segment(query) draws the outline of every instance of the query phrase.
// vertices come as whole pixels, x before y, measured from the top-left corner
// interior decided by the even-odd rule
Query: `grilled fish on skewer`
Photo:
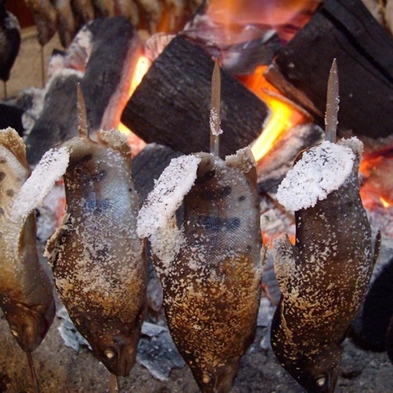
[[[13,218],[13,202],[22,185],[29,176],[30,172],[25,155],[25,147],[23,141],[13,129],[0,130],[0,251],[1,255],[0,262],[1,267],[0,284],[0,305],[3,310],[13,335],[23,350],[31,353],[41,342],[45,336],[54,318],[55,308],[51,283],[39,261],[36,246],[36,232],[35,213],[30,213],[27,217]]]
[[[156,185],[155,191],[149,195],[140,212],[138,222],[138,232],[143,237],[150,235],[155,265],[164,290],[164,304],[171,335],[178,349],[190,367],[198,384],[203,392],[227,392],[231,388],[239,366],[239,360],[253,340],[259,303],[262,266],[260,254],[261,248],[261,239],[259,223],[259,203],[256,187],[255,171],[248,152],[242,151],[238,155],[227,158],[226,162],[208,153],[202,153],[173,160]],[[185,190],[183,226],[180,230],[171,226],[170,211],[165,227],[154,213],[155,198],[164,198],[158,211],[166,209],[165,195],[173,190],[175,194],[183,193],[171,184],[165,192],[165,177],[174,178],[179,177],[179,185],[183,186],[190,180],[181,178],[184,165],[189,161],[193,168],[196,184]],[[158,225],[156,233],[145,221],[150,216],[154,217],[151,227]],[[179,176],[172,172],[171,165],[179,168]]]
[[[70,0],[54,0],[54,3],[57,14],[58,26],[58,32],[61,44],[64,48],[68,48],[72,41],[75,34],[77,30],[77,26],[76,22],[70,2]]]
[[[370,226],[359,195],[358,168],[362,150],[362,143],[355,138],[335,144],[326,142],[305,152],[280,187],[277,195],[279,201],[291,210],[295,210],[296,228],[296,243],[293,247],[287,238],[278,241],[275,253],[275,267],[281,290],[283,295],[274,315],[271,332],[271,340],[274,353],[283,367],[309,392],[333,392],[339,375],[341,351],[340,345],[346,335],[347,330],[363,301],[368,288],[376,256],[373,252]],[[315,187],[320,188],[320,195],[315,200],[308,199]],[[341,179],[335,184],[336,177]]]
[[[6,10],[5,4],[7,0],[1,0],[0,3],[0,78],[4,83],[4,98],[7,99],[6,83],[10,76],[10,72],[13,66],[19,52],[21,40],[20,27],[18,20],[13,14]]]
[[[55,8],[50,0],[25,0],[26,4],[32,13],[35,23],[37,27],[38,35],[38,40],[41,46],[45,46],[55,34],[57,29],[57,16]]]
[[[85,115],[80,116],[80,138],[71,139],[62,145],[70,151],[70,163],[64,176],[66,194],[67,212],[64,224],[50,240],[47,246],[47,254],[52,264],[56,287],[61,299],[76,327],[91,345],[94,354],[107,368],[110,372],[118,376],[127,376],[135,362],[137,346],[146,306],[147,268],[143,245],[136,233],[136,219],[138,207],[138,201],[131,178],[131,150],[124,136],[116,131],[99,131],[97,135],[99,142],[88,139]]]

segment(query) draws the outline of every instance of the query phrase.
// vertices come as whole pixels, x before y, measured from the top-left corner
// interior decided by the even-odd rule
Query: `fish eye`
[[[104,354],[107,359],[112,359],[114,358],[116,354],[115,350],[111,348],[106,348],[108,349],[104,350]]]
[[[316,384],[320,387],[324,386],[327,380],[327,379],[325,375],[322,375],[318,376],[315,380]]]
[[[202,378],[202,382],[206,384],[207,384],[209,383],[211,379],[209,375],[208,374],[204,374]]]
[[[15,328],[13,327],[10,329],[13,336],[15,337],[19,337],[19,331]]]

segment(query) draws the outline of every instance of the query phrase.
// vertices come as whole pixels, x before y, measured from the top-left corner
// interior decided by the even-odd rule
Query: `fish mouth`
[[[110,372],[116,376],[124,377],[128,376],[136,361],[136,352],[133,345],[129,344],[127,345],[115,345],[115,346],[106,348],[102,354],[101,350],[96,356],[105,366]]]
[[[236,357],[228,360],[226,364],[221,366],[210,373],[208,372],[203,372],[195,378],[200,388],[203,393],[226,393],[230,391],[233,385],[238,372],[240,359]]]

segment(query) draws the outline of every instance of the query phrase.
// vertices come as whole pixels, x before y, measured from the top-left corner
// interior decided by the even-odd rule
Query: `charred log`
[[[78,76],[74,73],[70,76],[70,69],[65,75],[59,76],[53,80],[45,97],[44,109],[26,141],[27,147],[27,157],[31,165],[37,163],[44,153],[53,146],[77,135],[76,96],[76,86],[79,81],[84,94],[90,131],[94,132],[101,128],[108,129],[117,126],[122,109],[126,103],[128,96],[131,74],[141,50],[140,39],[130,22],[123,18],[118,17],[114,18],[94,20],[88,27],[93,36],[92,50],[84,73]]]
[[[339,135],[341,130],[351,130],[358,135],[363,135],[373,138],[386,137],[392,133],[393,114],[392,110],[393,90],[393,41],[386,31],[373,17],[360,0],[326,0],[307,25],[280,51],[273,65],[266,74],[266,78],[288,97],[302,106],[315,115],[321,126],[326,105],[326,90],[329,71],[333,58],[337,59],[340,89]]]
[[[121,121],[143,140],[148,143],[155,142],[187,154],[194,152],[209,150],[210,127],[209,122],[211,87],[211,79],[214,63],[210,56],[206,54],[202,48],[181,36],[176,36],[154,62],[124,109]],[[232,76],[228,73],[222,70],[221,126],[224,131],[220,140],[220,151],[223,156],[235,153],[236,150],[249,144],[259,136],[269,112],[266,104],[257,97]]]

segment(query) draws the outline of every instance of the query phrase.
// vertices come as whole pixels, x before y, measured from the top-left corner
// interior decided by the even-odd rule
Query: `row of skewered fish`
[[[75,35],[81,27],[94,19],[107,17],[122,16],[130,20],[134,26],[140,29],[145,29],[151,33],[159,31],[173,32],[179,30],[195,11],[202,1],[194,0],[167,0],[163,1],[159,0],[25,0],[26,4],[32,12],[38,32],[38,38],[40,45],[45,46],[58,31],[61,44],[67,48]]]
[[[133,366],[146,305],[147,270],[144,246],[148,237],[151,245],[154,265],[164,288],[164,304],[168,325],[175,344],[189,366],[202,392],[229,392],[234,382],[241,357],[253,341],[260,298],[260,285],[264,255],[259,224],[260,217],[255,165],[248,147],[223,160],[217,154],[199,153],[174,159],[162,175],[138,212],[137,196],[131,178],[131,151],[125,139],[118,131],[100,131],[95,142],[88,137],[83,101],[79,98],[80,137],[69,140],[53,151],[64,156],[60,175],[64,175],[67,209],[63,224],[48,242],[46,254],[52,267],[56,288],[76,327],[89,342],[95,355],[113,375],[127,376]],[[300,189],[321,185],[325,193],[308,203],[301,202],[291,206],[296,212],[296,243],[293,247],[284,237],[275,246],[275,268],[283,296],[276,310],[272,326],[272,348],[283,367],[309,392],[333,392],[337,381],[341,353],[340,344],[366,293],[375,258],[369,224],[360,199],[357,176],[362,144],[355,139],[338,143],[326,142],[303,153],[295,164],[300,167],[298,178],[321,162],[345,167],[340,182],[327,186],[324,182],[330,173],[325,171],[317,180],[308,178],[300,183]],[[0,301],[13,334],[24,351],[31,353],[43,339],[53,319],[54,305],[50,283],[37,257],[33,209],[19,206],[26,198],[20,196],[29,177],[23,142],[12,129],[0,131],[0,190],[1,254]],[[295,188],[284,184],[282,194]]]

